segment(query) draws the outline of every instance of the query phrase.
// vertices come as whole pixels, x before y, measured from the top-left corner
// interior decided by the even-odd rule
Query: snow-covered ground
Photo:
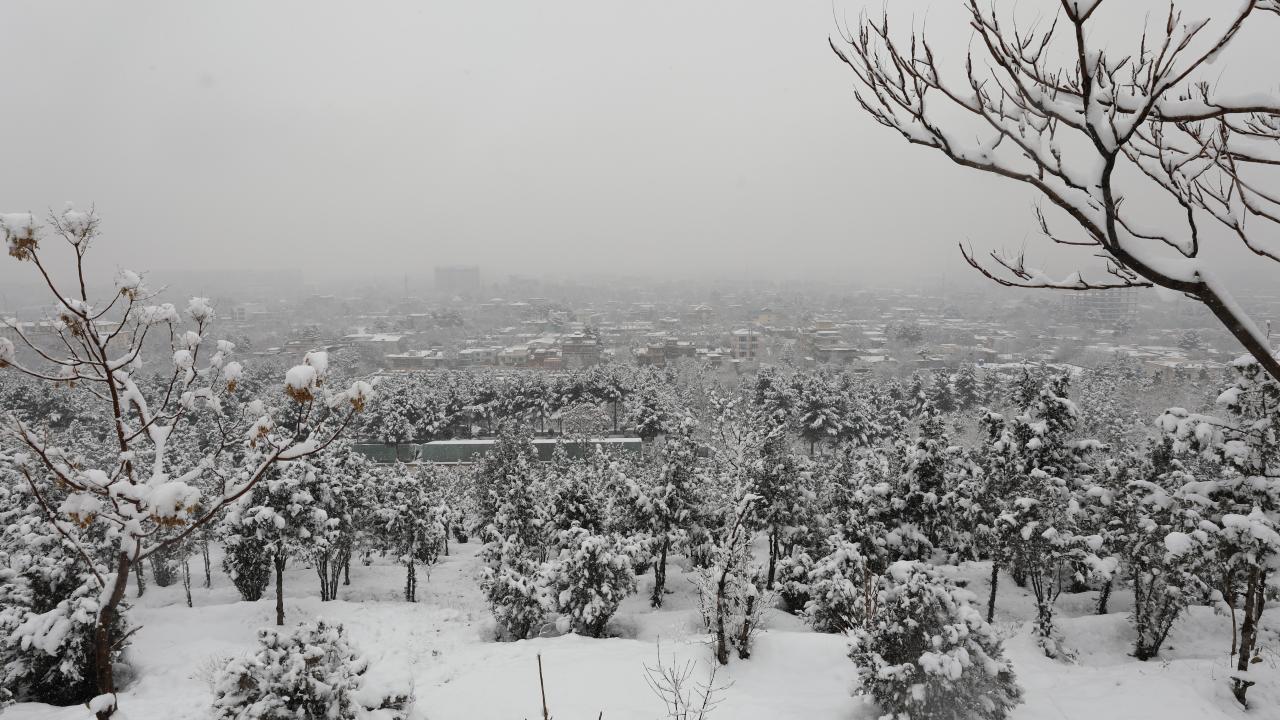
[[[345,624],[355,645],[371,659],[370,682],[413,683],[420,715],[431,720],[517,720],[541,717],[537,656],[542,655],[548,707],[556,720],[663,720],[666,711],[646,683],[644,667],[658,660],[697,663],[694,680],[704,680],[710,659],[690,584],[676,566],[669,573],[670,596],[663,610],[651,611],[645,598],[652,577],[641,580],[641,593],[628,599],[613,622],[619,638],[593,639],[570,635],[509,643],[491,641],[492,621],[475,582],[477,544],[462,545],[432,569],[415,605],[402,600],[403,568],[383,562],[352,568],[353,585],[340,588],[339,600],[320,603],[315,572],[299,565],[286,572],[286,624],[319,617]],[[1030,596],[1005,579],[996,618],[1025,694],[1025,703],[1013,712],[1013,720],[1199,720],[1205,718],[1280,718],[1280,669],[1249,693],[1255,708],[1246,712],[1235,703],[1227,686],[1230,621],[1198,607],[1178,625],[1160,658],[1143,663],[1128,656],[1132,633],[1126,617],[1127,594],[1116,593],[1109,616],[1092,615],[1094,594],[1063,595],[1059,602],[1066,641],[1079,652],[1075,664],[1045,659],[1029,634]],[[273,595],[254,603],[242,602],[228,579],[215,571],[213,589],[193,588],[195,608],[186,608],[180,587],[150,587],[131,612],[133,622],[142,625],[126,658],[134,669],[121,696],[122,715],[129,720],[170,720],[207,717],[211,699],[210,676],[226,659],[254,647],[256,629],[274,624]],[[847,720],[875,718],[877,711],[851,695],[855,672],[842,636],[812,633],[799,620],[777,610],[750,660],[735,660],[717,676],[717,684],[731,682],[712,717],[728,720]],[[86,710],[22,703],[3,712],[4,720],[85,720]],[[979,564],[958,572],[984,598],[986,570]],[[1274,614],[1262,646],[1277,647]]]

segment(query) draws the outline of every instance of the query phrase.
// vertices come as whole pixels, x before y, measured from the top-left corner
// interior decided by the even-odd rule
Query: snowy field
[[[712,656],[695,605],[695,592],[675,562],[667,579],[672,592],[663,610],[650,610],[646,596],[652,577],[641,579],[640,592],[627,600],[612,623],[614,638],[594,639],[571,635],[513,642],[492,642],[493,623],[476,583],[478,544],[470,542],[432,567],[416,605],[402,601],[403,567],[382,561],[352,568],[352,585],[340,588],[338,601],[320,603],[315,572],[295,563],[286,574],[286,625],[320,617],[345,624],[355,645],[371,660],[370,683],[413,684],[419,716],[431,720],[517,720],[541,717],[537,656],[542,655],[549,712],[558,720],[662,720],[667,712],[645,682],[645,666],[655,664],[660,650],[665,662],[697,662],[696,679],[704,678]],[[1128,655],[1133,635],[1124,610],[1129,596],[1117,591],[1110,615],[1093,616],[1094,594],[1064,595],[1058,600],[1066,642],[1079,652],[1075,664],[1045,658],[1029,633],[1034,600],[1005,577],[996,620],[1025,694],[1025,703],[1013,711],[1013,720],[1198,720],[1204,718],[1280,718],[1280,669],[1249,691],[1254,710],[1242,710],[1227,686],[1230,621],[1206,608],[1190,608],[1158,659],[1141,663]],[[133,665],[121,698],[122,715],[129,720],[168,720],[207,717],[212,696],[209,681],[214,669],[255,646],[255,630],[273,625],[274,601],[270,591],[260,602],[242,602],[228,579],[215,570],[212,589],[193,588],[194,609],[185,606],[181,586],[149,587],[130,615],[141,627],[126,658]],[[750,660],[734,660],[717,676],[717,684],[732,682],[711,717],[727,720],[850,720],[877,717],[876,709],[851,695],[854,673],[843,636],[814,633],[795,617],[774,610]],[[60,708],[28,703],[7,708],[4,720],[83,720],[91,716],[82,708]],[[959,570],[975,592],[985,598],[987,566],[978,563]],[[1277,628],[1272,622],[1261,645],[1276,647]],[[1275,655],[1264,658],[1274,668]]]

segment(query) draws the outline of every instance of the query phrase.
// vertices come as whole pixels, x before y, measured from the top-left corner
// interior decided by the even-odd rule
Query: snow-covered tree
[[[481,585],[500,629],[513,639],[523,639],[541,623],[544,615],[539,583],[540,566],[546,555],[544,531],[545,521],[536,451],[528,437],[511,430],[505,430],[476,471],[478,518],[485,543],[481,550],[481,557],[485,564],[481,579]]]
[[[631,490],[634,501],[647,520],[654,543],[654,585],[651,596],[652,607],[661,607],[666,589],[666,569],[668,556],[681,531],[693,523],[698,507],[698,494],[700,478],[698,453],[700,445],[694,434],[698,423],[690,417],[684,417],[666,439],[658,469],[650,478],[633,483]]]
[[[893,564],[878,588],[873,603],[876,611],[851,630],[850,656],[859,667],[860,681],[856,692],[870,696],[883,710],[882,718],[897,720],[924,718],[943,720],[1003,719],[1022,699],[1011,665],[1004,658],[999,638],[972,604],[972,594],[956,586],[934,569],[921,563],[903,561]]]
[[[971,364],[964,364],[958,371],[954,380],[954,392],[956,405],[959,410],[970,410],[982,404],[982,392],[975,367]]]
[[[793,614],[803,613],[811,597],[810,578],[809,576],[814,564],[812,557],[806,552],[801,551],[783,558],[777,562],[776,589],[786,611]]]
[[[95,679],[101,697],[92,703],[100,720],[110,717],[116,708],[110,632],[134,566],[181,542],[253,489],[280,462],[300,459],[321,450],[338,436],[371,395],[372,388],[364,381],[324,398],[329,358],[323,353],[313,353],[286,374],[284,390],[291,403],[288,426],[278,424],[284,414],[271,412],[263,402],[237,404],[239,414],[224,413],[225,399],[236,392],[245,369],[231,358],[232,344],[211,339],[212,307],[206,298],[192,298],[185,309],[190,322],[185,330],[178,310],[171,303],[147,304],[155,299],[136,272],[120,270],[111,293],[101,299],[89,295],[87,281],[64,286],[48,263],[43,244],[50,234],[63,240],[73,256],[73,277],[88,278],[85,257],[98,238],[97,216],[68,207],[41,223],[28,213],[0,214],[0,227],[12,258],[32,264],[49,292],[57,349],[46,349],[6,319],[11,335],[0,341],[0,369],[22,373],[49,383],[83,384],[104,410],[100,417],[115,451],[100,462],[77,464],[65,462],[80,453],[81,438],[58,434],[6,412],[3,429],[23,450],[16,463],[52,526],[101,517],[120,529],[107,573],[89,565],[99,600],[94,643]],[[218,439],[199,457],[176,458],[169,450],[183,446],[174,437],[189,431],[191,418],[204,412],[219,419]],[[142,367],[142,352],[149,339],[169,338],[166,380],[156,391],[145,391],[135,379]],[[43,479],[67,490],[67,497],[55,506],[46,501]],[[29,362],[18,357],[13,338],[37,358]],[[221,491],[207,496],[198,488],[214,485]]]
[[[1143,661],[1157,655],[1177,619],[1189,605],[1205,603],[1211,596],[1209,564],[1213,558],[1204,551],[1205,531],[1197,526],[1197,512],[1187,513],[1185,501],[1176,493],[1192,479],[1172,453],[1172,442],[1167,438],[1152,444],[1145,458],[1128,458],[1108,471],[1109,476],[1091,495],[1095,503],[1090,509],[1102,520],[1096,524],[1101,552],[1112,553],[1119,562],[1118,574],[1127,581],[1133,592],[1133,608],[1130,615],[1135,631],[1134,656]],[[1109,583],[1103,590],[1103,603],[1110,588]]]
[[[729,663],[731,647],[743,659],[749,659],[755,638],[761,628],[761,615],[767,601],[758,582],[760,573],[751,565],[751,513],[757,497],[748,493],[738,492],[732,498],[733,505],[723,526],[715,536],[710,565],[699,570],[693,581],[698,592],[701,615],[707,630],[712,633],[716,660],[722,665]]]
[[[1067,396],[1068,377],[1064,375],[1048,381],[1023,413],[1016,415],[1004,427],[995,421],[996,438],[992,450],[1005,454],[1005,466],[999,469],[1014,481],[1013,498],[1002,510],[1000,541],[1010,565],[1024,572],[1036,598],[1038,640],[1051,658],[1064,654],[1053,620],[1054,604],[1063,587],[1065,565],[1082,557],[1083,548],[1076,524],[1076,509],[1079,504],[1078,493],[1087,490],[1087,479],[1093,471],[1082,461],[1082,452],[1094,446],[1072,439],[1079,413]]]
[[[414,473],[399,465],[383,481],[373,519],[377,547],[393,554],[406,568],[405,601],[416,602],[417,580],[417,564],[430,565],[437,560],[447,541],[446,518],[442,517],[442,506],[435,491],[437,482],[434,466],[427,464]]]
[[[806,620],[816,631],[831,633],[843,633],[867,621],[875,595],[877,578],[871,571],[859,545],[834,536],[829,542],[829,553],[814,562],[808,576],[809,600],[805,608]]]
[[[1280,474],[1280,384],[1249,356],[1231,363],[1236,381],[1222,393],[1217,402],[1225,411],[1225,418],[1193,414],[1179,408],[1170,409],[1157,422],[1164,432],[1175,440],[1176,450],[1196,450],[1222,467],[1217,476],[1184,484],[1177,494],[1201,503],[1199,528],[1205,536],[1189,538],[1209,546],[1221,573],[1214,585],[1220,588],[1233,619],[1240,615],[1238,634],[1233,623],[1233,653],[1238,661],[1232,690],[1243,705],[1252,682],[1248,676],[1256,654],[1261,619],[1269,593],[1270,579],[1280,566],[1280,482],[1274,479]],[[1180,537],[1173,543],[1179,548],[1188,547],[1188,538]]]
[[[952,379],[948,373],[944,372],[934,374],[932,383],[928,391],[928,397],[931,405],[940,413],[951,413],[959,408],[955,390]]]
[[[791,452],[787,438],[777,428],[760,438],[757,454],[748,474],[750,492],[758,498],[752,507],[752,519],[763,526],[768,542],[768,562],[766,574],[766,588],[773,589],[778,558],[786,554],[784,545],[789,544],[790,535],[802,521],[805,496],[809,490],[805,487],[805,473],[798,460]]]
[[[91,573],[73,545],[46,522],[35,498],[25,486],[17,484],[17,476],[0,469],[0,706],[12,700],[68,705],[87,702],[97,694],[95,680],[95,626],[100,599]],[[79,547],[92,548],[93,569],[103,573],[110,549],[105,540],[109,529],[98,522],[63,529],[78,536]],[[112,661],[119,661],[130,629],[123,604],[110,631]]]
[[[1122,13],[1128,3],[1097,0],[1062,2],[1056,21],[1030,26],[1003,4],[964,0],[975,41],[946,54],[920,31],[892,32],[887,17],[877,20],[864,16],[831,47],[854,74],[857,98],[874,119],[917,145],[934,148],[958,165],[1029,185],[1055,214],[1037,208],[1038,227],[1046,238],[1105,259],[1105,271],[1088,280],[1080,269],[1059,280],[1027,265],[1022,255],[993,254],[989,264],[962,247],[967,262],[1001,284],[1015,287],[1081,290],[1159,286],[1201,302],[1273,378],[1280,378],[1280,365],[1267,339],[1234,299],[1229,286],[1204,265],[1202,237],[1213,226],[1223,230],[1261,258],[1280,259],[1269,240],[1280,223],[1280,183],[1268,169],[1280,161],[1280,94],[1244,60],[1238,77],[1222,77],[1226,62],[1250,29],[1267,32],[1268,14],[1280,15],[1280,5],[1273,0],[1246,0],[1221,13],[1175,5],[1166,13]]]
[[[602,637],[610,620],[624,598],[636,591],[636,577],[631,565],[631,559],[618,538],[593,534],[584,528],[576,527],[563,531],[558,544],[561,549],[558,557],[545,564],[541,570],[541,582],[545,590],[549,609],[559,614],[566,627],[579,634],[597,638]]]
[[[216,720],[350,720],[368,716],[366,710],[382,710],[380,717],[403,720],[413,699],[407,695],[393,698],[391,704],[378,699],[374,707],[365,707],[366,699],[361,692],[368,663],[349,643],[342,625],[318,620],[313,624],[301,626],[289,633],[265,629],[258,632],[259,647],[253,654],[232,659],[215,677],[213,716]]]

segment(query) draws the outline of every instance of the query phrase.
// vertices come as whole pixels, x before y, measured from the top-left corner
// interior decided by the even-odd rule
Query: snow
[[[187,312],[192,319],[199,323],[212,319],[213,315],[213,309],[208,298],[198,297],[192,297],[188,303]]]
[[[0,213],[0,228],[13,240],[27,240],[34,237],[36,224],[31,213]]]
[[[285,385],[287,389],[298,392],[309,391],[315,384],[317,373],[314,367],[307,365],[299,365],[293,367],[285,373]]]
[[[422,583],[419,603],[403,602],[403,568],[389,559],[352,567],[352,585],[340,587],[338,600],[320,603],[314,570],[292,562],[285,576],[287,628],[319,617],[344,624],[353,645],[369,659],[371,686],[414,687],[420,716],[434,720],[501,720],[542,717],[536,658],[542,657],[548,706],[553,717],[659,720],[667,715],[644,681],[645,665],[695,663],[694,680],[704,681],[710,655],[682,558],[671,566],[667,584],[674,592],[660,611],[649,609],[646,595],[653,576],[641,577],[639,593],[625,600],[611,627],[619,637],[595,639],[569,635],[509,643],[491,642],[492,621],[476,583],[478,543],[455,545]],[[1110,615],[1093,615],[1096,593],[1064,594],[1059,601],[1063,634],[1079,655],[1074,665],[1045,658],[1026,621],[1034,615],[1034,599],[1004,576],[995,625],[1026,696],[1010,720],[1248,719],[1266,717],[1280,702],[1280,677],[1262,672],[1250,694],[1255,711],[1240,710],[1228,690],[1230,620],[1198,606],[1176,627],[1161,658],[1144,664],[1129,656],[1132,630],[1127,618],[1128,591],[1116,591]],[[219,558],[215,547],[213,589],[192,588],[195,608],[186,608],[181,587],[149,587],[130,615],[142,627],[125,657],[134,667],[133,679],[119,693],[121,710],[129,720],[163,720],[207,717],[212,699],[208,670],[256,648],[256,629],[274,625],[274,599],[270,592],[259,602],[243,602],[218,568]],[[750,661],[733,660],[716,679],[732,683],[710,720],[872,720],[877,711],[851,695],[855,674],[844,636],[811,632],[791,615],[774,611]],[[21,704],[6,709],[5,720],[88,720],[84,708]],[[941,570],[967,581],[968,588],[985,600],[989,565],[978,563]]]

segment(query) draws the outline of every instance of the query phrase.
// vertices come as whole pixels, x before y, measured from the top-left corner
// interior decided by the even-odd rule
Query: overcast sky
[[[1012,184],[952,167],[931,151],[911,147],[861,114],[851,91],[851,77],[826,46],[835,25],[831,0],[530,0],[133,2],[7,0],[0,14],[3,167],[0,200],[5,212],[95,202],[104,223],[99,260],[161,274],[182,269],[288,268],[302,277],[422,273],[437,264],[479,263],[487,274],[590,271],[712,273],[793,277],[806,273],[864,281],[965,273],[955,241],[1015,246],[1034,234],[1028,192]],[[969,31],[942,15],[929,29],[963,41]],[[0,281],[26,269],[4,258]]]

